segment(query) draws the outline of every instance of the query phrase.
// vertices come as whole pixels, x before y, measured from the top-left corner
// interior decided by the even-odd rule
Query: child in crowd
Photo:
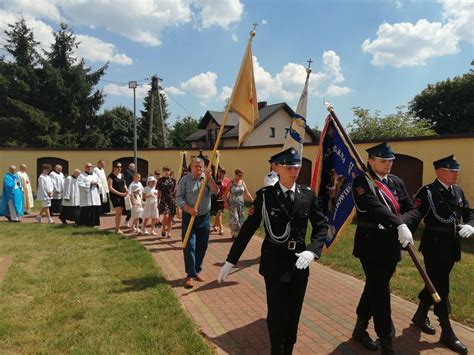
[[[155,231],[155,224],[158,217],[158,211],[157,207],[158,201],[158,190],[155,188],[157,180],[154,176],[149,176],[147,179],[147,185],[143,191],[145,201],[145,205],[142,217],[144,219],[142,228],[141,233],[146,235],[149,234],[146,228],[147,222],[150,221],[151,225],[151,235],[158,235]]]
[[[131,224],[132,228],[136,233],[140,232],[139,224],[142,216],[143,210],[143,193],[144,189],[142,183],[140,182],[141,178],[141,174],[135,173],[133,176],[133,180],[129,187],[131,201],[132,205],[131,214]]]
[[[42,216],[45,215],[48,219],[48,223],[54,224],[54,221],[51,217],[50,211],[51,203],[52,196],[54,187],[53,188],[53,183],[49,174],[52,168],[50,164],[42,164],[42,173],[38,179],[37,200],[41,202],[41,209],[39,213],[36,217],[36,219],[40,224],[42,221]]]

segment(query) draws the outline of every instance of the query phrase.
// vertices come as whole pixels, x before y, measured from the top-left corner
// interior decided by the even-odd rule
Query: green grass
[[[181,354],[188,353],[211,354],[212,350],[202,337],[190,318],[183,310],[169,284],[164,279],[149,253],[137,242],[95,229],[31,224],[18,224],[0,223],[0,256],[9,255],[13,257],[13,262],[5,277],[0,283],[0,354],[19,353],[58,354],[66,353],[89,354],[107,353],[121,354]]]
[[[469,326],[474,326],[474,300],[472,296],[474,293],[474,240],[469,239],[467,240],[462,240],[462,254],[461,261],[456,263],[451,273],[450,282],[450,298],[452,309],[451,317],[456,320]],[[356,225],[350,225],[346,231],[331,249],[321,258],[320,262],[325,265],[342,272],[350,274],[360,279],[364,279],[363,271],[358,259],[352,256],[353,242],[353,237],[355,233]],[[418,294],[423,286],[423,280],[407,252],[397,267],[396,273],[392,279],[391,286],[392,292],[406,299],[416,302],[418,301]],[[415,236],[415,250],[418,250],[419,242],[422,230],[418,230]],[[418,257],[423,266],[423,258],[421,254],[417,252]]]

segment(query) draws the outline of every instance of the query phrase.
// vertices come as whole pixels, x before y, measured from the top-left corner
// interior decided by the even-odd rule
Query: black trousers
[[[84,207],[80,207],[80,210],[79,221],[76,225],[88,226],[92,227],[101,225],[100,224],[100,206],[88,206]]]
[[[296,270],[293,275],[289,283],[285,283],[277,279],[269,277],[265,277],[265,281],[268,313],[267,311],[267,325],[271,342],[272,354],[281,354],[282,347],[295,345],[297,338],[297,330],[309,274],[308,270]]]
[[[437,259],[430,258],[429,256],[424,256],[424,261],[426,270],[436,290],[441,298],[441,302],[435,303],[432,298],[426,287],[420,292],[418,297],[422,302],[430,305],[434,303],[434,313],[440,318],[448,318],[451,311],[451,307],[449,299],[449,275],[454,265],[454,261],[441,261]]]
[[[78,206],[61,206],[61,212],[59,217],[61,221],[65,221],[67,220],[74,221],[77,223],[79,221],[80,211],[80,207]]]
[[[60,214],[61,210],[62,203],[62,199],[53,199],[51,200],[50,213],[53,214]]]
[[[390,281],[396,267],[396,263],[392,264],[383,264],[377,263],[361,258],[360,261],[362,265],[366,278],[365,286],[356,311],[358,316],[369,319],[373,317],[375,330],[379,338],[391,336],[391,327],[392,323],[391,316],[390,289]]]

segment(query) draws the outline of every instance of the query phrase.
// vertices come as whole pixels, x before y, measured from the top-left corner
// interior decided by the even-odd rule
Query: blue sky
[[[405,105],[428,84],[468,72],[474,56],[474,2],[470,0],[409,1],[401,0],[328,0],[324,1],[216,0],[77,0],[1,0],[0,5],[0,43],[4,43],[3,29],[22,13],[43,48],[48,48],[52,40],[51,29],[57,30],[60,20],[71,25],[81,44],[77,52],[94,69],[109,61],[110,65],[100,84],[106,94],[104,109],[120,105],[133,108],[132,92],[125,83],[136,79],[141,85],[137,91],[137,107],[140,108],[143,96],[149,88],[147,78],[154,74],[163,78],[162,86],[168,97],[171,124],[176,118],[190,115],[198,119],[207,110],[222,110],[234,82],[253,23],[259,23],[253,43],[253,51],[258,100],[270,103],[287,102],[294,110],[303,86],[308,57],[313,60],[307,120],[309,125],[322,127],[326,112],[322,102],[324,98],[333,103],[340,119],[345,125],[353,120],[351,108],[357,106],[387,114],[395,111],[397,106]]]

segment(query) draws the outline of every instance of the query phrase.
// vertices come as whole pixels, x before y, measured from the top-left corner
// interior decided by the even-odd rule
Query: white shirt
[[[444,183],[438,179],[437,179],[440,184],[447,190],[449,190],[449,188],[450,188],[454,185],[449,186]]]
[[[276,184],[279,180],[279,176],[278,176],[277,172],[276,172],[272,170],[270,173],[265,176],[263,182],[265,187],[266,186],[272,186]]]
[[[80,202],[80,197],[79,190],[77,182],[77,178],[76,178],[72,176],[68,176],[65,180],[63,196],[62,205],[65,206],[79,206]]]
[[[64,182],[65,180],[64,175],[61,171],[61,173],[57,173],[56,171],[51,171],[50,175],[53,185],[54,189],[53,192],[52,199],[61,199],[64,187]]]
[[[296,187],[296,183],[294,183],[290,189],[287,188],[280,183],[279,182],[280,187],[285,195],[286,193],[286,191],[290,190],[294,193],[295,193]]]
[[[142,207],[143,203],[142,199],[143,195],[144,188],[141,182],[140,181],[136,182],[132,181],[129,186],[128,190],[131,195],[132,203],[133,205],[137,205],[138,207]]]
[[[82,172],[77,179],[77,183],[79,188],[80,204],[79,202],[80,207],[96,206],[100,206],[101,204],[99,193],[101,182],[97,174],[92,173],[90,176],[86,172]]]
[[[99,178],[101,182],[101,187],[99,191],[100,194],[102,194],[103,200],[107,196],[103,196],[109,193],[109,189],[106,175],[104,169],[97,167],[96,166],[93,170],[93,174],[94,172]],[[104,202],[108,201],[105,199]]]
[[[41,174],[38,179],[37,200],[40,201],[50,200],[51,198],[48,193],[52,193],[54,188],[52,180],[50,176],[49,175]]]

